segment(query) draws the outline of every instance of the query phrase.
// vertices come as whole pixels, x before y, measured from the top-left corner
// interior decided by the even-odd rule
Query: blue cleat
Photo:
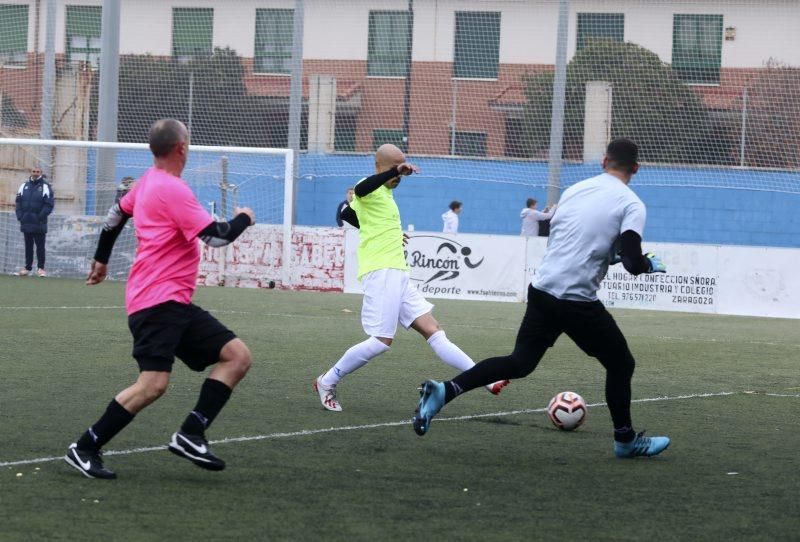
[[[644,431],[638,433],[633,441],[626,443],[614,441],[614,451],[617,457],[622,458],[631,458],[639,456],[646,456],[648,457],[657,455],[666,449],[670,443],[670,439],[664,436],[650,437],[644,436]]]
[[[440,411],[445,402],[445,389],[443,383],[429,380],[422,384],[420,391],[421,398],[412,420],[414,431],[420,436],[425,435],[429,429],[432,418]]]

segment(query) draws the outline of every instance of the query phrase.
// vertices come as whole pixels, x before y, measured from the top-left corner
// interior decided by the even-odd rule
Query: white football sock
[[[372,336],[368,339],[349,348],[335,365],[319,379],[319,383],[325,387],[335,386],[344,376],[355,371],[364,365],[373,358],[389,350],[391,348]]]
[[[466,354],[456,345],[448,340],[444,331],[440,330],[430,336],[427,341],[437,356],[443,361],[452,367],[463,372],[471,368],[475,365],[472,359]]]

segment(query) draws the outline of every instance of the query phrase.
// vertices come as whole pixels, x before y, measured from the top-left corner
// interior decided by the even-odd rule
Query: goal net
[[[42,140],[6,139],[0,141],[0,179],[16,191],[35,167],[45,172],[55,195],[54,212],[49,216],[46,243],[46,272],[52,277],[85,277],[107,210],[152,163],[152,155],[146,144]],[[248,230],[238,241],[245,244],[265,239],[268,249],[248,252],[246,256],[239,255],[231,245],[221,248],[202,247],[200,283],[212,285],[233,281],[256,286],[273,282],[278,286],[291,287],[289,266],[283,264],[292,260],[284,253],[291,248],[291,218],[292,184],[292,154],[291,150],[200,146],[191,145],[187,164],[182,176],[211,215],[220,220],[232,219],[235,207],[251,207],[256,215],[257,226]],[[0,211],[0,272],[12,274],[24,266],[23,238],[14,208]],[[132,220],[117,240],[109,267],[109,276],[118,280],[126,277],[135,256],[136,244]],[[243,261],[258,258],[257,262]]]
[[[800,48],[794,23],[800,19],[798,2],[742,0],[360,0],[326,1],[159,2],[121,1],[118,139],[125,142],[145,142],[149,125],[158,118],[175,117],[190,126],[193,144],[287,149],[290,133],[299,133],[295,225],[334,226],[334,211],[349,186],[374,170],[373,151],[384,142],[399,145],[421,166],[421,174],[404,180],[396,195],[405,227],[413,223],[417,230],[441,230],[441,216],[453,199],[464,202],[460,232],[518,235],[521,209],[529,198],[537,199],[540,210],[570,184],[598,173],[604,147],[612,137],[630,137],[640,145],[643,166],[633,184],[649,208],[647,239],[659,241],[797,245],[800,223],[790,218],[800,213]],[[57,140],[97,138],[102,16],[102,0],[83,0],[80,6],[57,0],[54,81],[48,90],[44,73],[47,12],[29,0],[0,5],[0,137],[38,137],[49,129]],[[51,99],[53,118],[43,123],[42,106]],[[292,73],[300,53],[300,80]],[[558,65],[565,67],[563,82],[557,77]],[[241,196],[257,179],[238,190]]]

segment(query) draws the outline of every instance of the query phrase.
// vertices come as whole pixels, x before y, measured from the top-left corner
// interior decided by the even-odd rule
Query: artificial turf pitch
[[[106,464],[120,475],[117,481],[88,480],[57,458],[103,410],[110,399],[136,377],[120,282],[88,287],[76,280],[0,277],[0,540],[142,540],[550,540],[560,537],[600,540],[797,539],[800,535],[800,421],[800,325],[797,321],[635,311],[613,311],[637,360],[633,390],[635,402],[632,415],[637,429],[672,437],[672,446],[659,458],[624,460],[613,458],[609,412],[603,405],[590,408],[586,423],[572,434],[555,430],[541,410],[558,390],[578,391],[590,403],[603,403],[603,370],[565,338],[560,339],[530,378],[513,382],[498,398],[478,389],[447,406],[424,439],[415,435],[408,421],[416,405],[420,381],[453,375],[416,333],[400,331],[391,350],[342,382],[338,393],[345,412],[324,412],[310,383],[352,344],[364,339],[359,320],[360,295],[203,288],[194,299],[237,333],[253,350],[254,366],[209,432],[209,439],[256,437],[214,444],[214,451],[229,463],[222,473],[205,472],[161,449],[193,405],[204,376],[176,363],[168,393],[138,416],[106,449],[134,453],[106,456]],[[434,312],[451,339],[477,360],[510,351],[525,306],[518,304],[438,301]]]

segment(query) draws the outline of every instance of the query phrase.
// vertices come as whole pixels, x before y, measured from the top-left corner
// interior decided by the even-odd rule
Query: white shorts
[[[380,269],[366,274],[361,280],[364,293],[361,315],[362,325],[365,333],[373,337],[394,338],[398,322],[406,329],[419,317],[432,311],[434,306],[423,297],[415,286],[410,283],[410,272],[396,269]]]

